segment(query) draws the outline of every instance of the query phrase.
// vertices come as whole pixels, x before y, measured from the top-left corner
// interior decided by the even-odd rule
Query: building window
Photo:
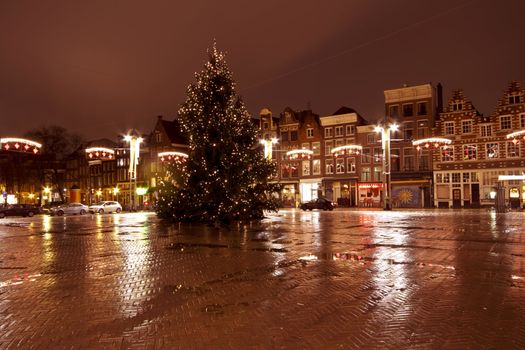
[[[331,159],[327,159],[325,162],[325,173],[328,174],[333,174],[334,170],[333,160]]]
[[[298,137],[298,134],[296,130],[292,131],[290,133],[290,141],[297,141]]]
[[[331,141],[325,141],[325,155],[331,155],[331,150],[333,146],[333,141],[329,140]]]
[[[355,133],[355,126],[353,125],[346,125],[346,135],[354,135]]]
[[[520,114],[520,126],[521,128],[525,128],[525,114]]]
[[[308,160],[303,160],[302,163],[302,174],[303,176],[307,176],[310,175],[310,161]]]
[[[342,158],[337,158],[336,161],[336,173],[339,174],[343,174],[345,172],[344,165],[344,159]]]
[[[155,139],[156,143],[161,143],[162,141],[162,134],[160,132],[156,132],[155,135]]]
[[[457,103],[453,103],[453,111],[461,111],[463,108],[463,104],[460,102],[455,102]]]
[[[404,171],[413,171],[414,169],[413,149],[414,148],[404,148],[403,151],[403,156],[404,168],[403,166]]]
[[[327,139],[328,138],[333,136],[333,129],[332,127],[328,127],[324,129],[324,135]]]
[[[405,117],[409,117],[413,116],[413,104],[403,104],[403,116]]]
[[[427,102],[419,102],[417,105],[417,114],[418,116],[422,116],[427,115]]]
[[[335,127],[335,135],[336,137],[343,136],[343,126],[339,126]]]
[[[311,162],[313,163],[312,169],[313,167],[313,175],[319,175],[321,172],[321,161],[319,159],[315,159]]]
[[[515,142],[511,141],[509,142],[507,142],[507,158],[513,158],[521,156],[519,150],[520,146],[519,142]]]
[[[447,135],[454,135],[455,132],[454,123],[453,121],[449,121],[444,123],[444,134]]]
[[[371,162],[370,149],[371,148],[363,148],[362,151],[361,163],[365,164],[369,164]]]
[[[307,137],[310,138],[314,137],[314,130],[313,128],[309,128],[305,131],[307,131]]]
[[[354,157],[351,157],[347,158],[347,172],[350,173],[355,173],[356,171],[356,159]]]
[[[405,140],[412,140],[413,138],[413,124],[412,122],[408,122],[403,124],[403,129],[404,135],[403,135]]]
[[[281,141],[288,141],[289,139],[289,134],[286,130],[286,132],[281,132]]]
[[[381,181],[382,175],[381,177],[382,173],[382,168],[380,167],[374,167],[374,181]]]
[[[370,144],[374,144],[375,142],[375,134],[368,134],[367,137],[367,143]]]
[[[361,170],[361,181],[366,182],[370,181],[370,168],[368,167],[363,167]]]
[[[312,145],[312,149],[314,153],[312,154],[316,155],[320,155],[321,153],[320,144],[322,143],[318,142],[313,142]]]
[[[269,123],[268,122],[264,122],[263,125],[263,130],[268,130],[269,128]]]
[[[382,158],[382,148],[375,147],[377,148],[373,148],[374,162],[379,163],[377,162],[381,162]]]
[[[398,149],[391,149],[391,171],[395,172],[400,171],[400,150]]]
[[[477,149],[476,145],[475,145],[469,144],[471,145],[463,145],[463,160],[476,160],[477,158]]]
[[[470,181],[470,173],[466,172],[464,173],[463,174],[463,182],[465,183],[469,183]]]
[[[442,146],[441,149],[441,161],[444,162],[454,161],[454,151],[453,147],[447,146]]]
[[[310,143],[306,142],[308,143],[302,143],[301,146],[302,149],[309,150],[310,148]]]
[[[472,120],[463,120],[462,123],[462,133],[464,134],[468,134],[472,133]]]
[[[429,136],[428,129],[428,120],[421,120],[417,122],[418,128],[418,138],[426,138]]]
[[[492,135],[492,125],[481,125],[480,128],[480,136],[483,137],[491,137]]]
[[[511,123],[511,116],[501,116],[500,119],[500,129],[504,130],[507,129],[511,129],[512,124]]]
[[[486,146],[486,158],[489,159],[499,158],[499,144],[497,143],[487,143]]]
[[[461,183],[461,173],[452,173],[451,180],[452,178],[452,183]]]
[[[336,139],[335,142],[335,147],[339,147],[344,145],[344,139]]]
[[[399,116],[399,105],[391,105],[389,108],[389,116],[393,118],[398,118]]]
[[[517,104],[521,102],[520,96],[518,95],[510,95],[509,98],[509,104]]]

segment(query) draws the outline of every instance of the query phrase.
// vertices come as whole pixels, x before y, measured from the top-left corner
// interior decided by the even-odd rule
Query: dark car
[[[303,210],[311,210],[315,209],[330,210],[330,211],[334,209],[334,205],[331,201],[324,198],[319,198],[303,203],[299,207]]]
[[[5,207],[0,207],[0,218],[3,218],[7,216],[20,216],[27,217],[27,216],[31,217],[36,214],[40,212],[39,208],[35,206],[24,204],[17,204],[13,205],[9,205]]]

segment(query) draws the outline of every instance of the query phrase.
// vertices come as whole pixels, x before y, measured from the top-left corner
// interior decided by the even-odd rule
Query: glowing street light
[[[264,144],[264,157],[268,159],[272,159],[272,154],[273,144],[277,144],[278,143],[278,139],[276,138],[275,138],[268,139],[261,139],[260,142],[263,146]]]
[[[390,131],[396,132],[399,128],[398,125],[394,123],[390,124],[385,124],[383,125],[377,125],[374,130],[381,133],[381,137],[383,154],[382,160],[383,164],[383,192],[383,210],[392,210],[391,201],[391,187],[390,152]]]
[[[136,188],[137,174],[137,166],[139,161],[140,153],[140,145],[143,141],[143,137],[137,136],[135,132],[134,134],[129,134],[124,137],[124,140],[129,143],[129,153],[130,159],[128,173],[129,171],[130,185],[130,199],[131,209],[134,210],[135,205],[134,196],[134,192],[132,187],[132,183],[134,183]]]

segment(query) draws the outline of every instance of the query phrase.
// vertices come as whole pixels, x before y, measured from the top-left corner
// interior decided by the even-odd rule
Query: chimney
[[[437,112],[438,114],[443,112],[443,98],[442,87],[441,83],[438,83],[436,88],[437,96]]]

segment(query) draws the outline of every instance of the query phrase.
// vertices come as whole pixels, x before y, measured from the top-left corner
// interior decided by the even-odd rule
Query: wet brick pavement
[[[0,220],[0,349],[407,349],[525,349],[525,248],[523,223],[525,212],[498,214],[488,211],[359,211],[338,209],[332,212],[303,212],[287,209],[261,222],[218,229],[202,225],[165,225],[152,214],[138,213],[60,217],[9,218]]]

